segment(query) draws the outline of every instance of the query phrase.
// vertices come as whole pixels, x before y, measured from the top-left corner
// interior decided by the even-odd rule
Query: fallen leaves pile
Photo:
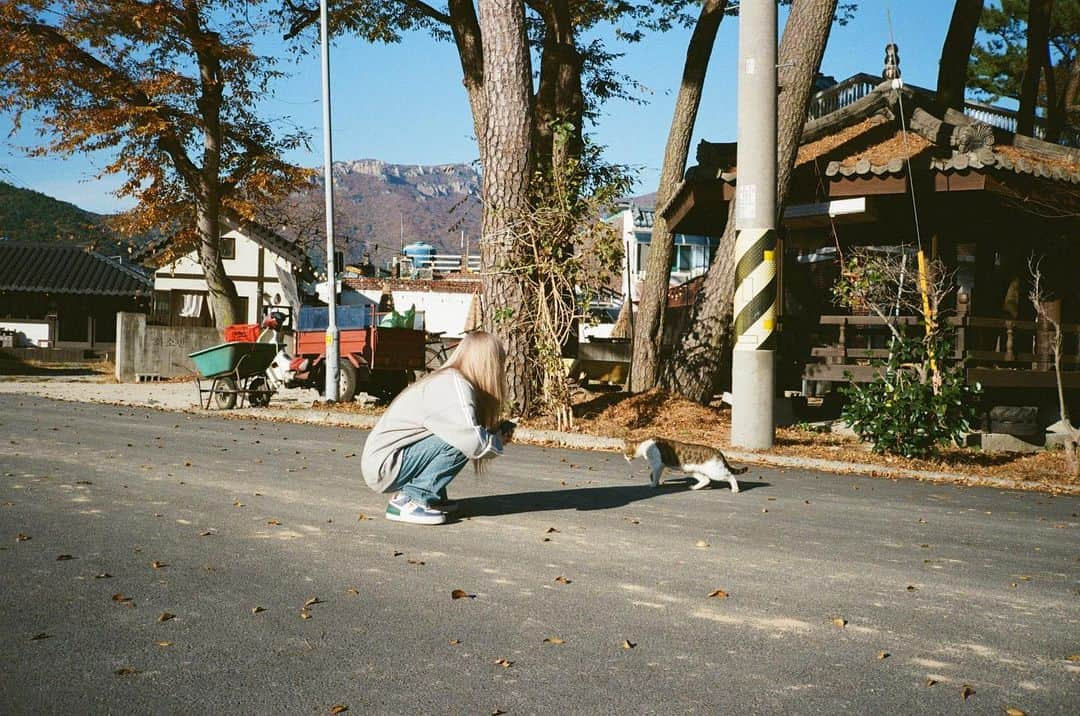
[[[792,426],[777,429],[774,446],[770,453],[776,455],[875,465],[903,470],[953,473],[985,478],[1004,478],[1024,481],[1034,488],[1053,492],[1056,486],[1080,484],[1077,480],[1066,476],[1065,459],[1062,451],[1043,451],[1035,454],[985,453],[973,449],[947,448],[935,459],[915,459],[875,454],[856,438]],[[638,394],[606,393],[589,396],[574,406],[574,432],[593,436],[637,439],[653,436],[726,448],[730,446],[730,410],[727,406],[707,407],[655,389]],[[551,419],[544,417],[522,422],[525,427],[550,430],[555,427]]]

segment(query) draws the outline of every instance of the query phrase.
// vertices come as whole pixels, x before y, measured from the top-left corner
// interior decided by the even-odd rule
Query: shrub
[[[938,336],[927,339],[902,338],[895,340],[891,356],[879,378],[866,385],[852,384],[840,390],[849,399],[841,415],[862,441],[871,442],[874,452],[895,454],[907,457],[924,457],[935,454],[940,446],[959,441],[977,418],[981,388],[978,384],[970,385],[965,382],[962,364],[944,361],[941,357],[952,355],[948,339]],[[937,358],[937,371],[930,370],[930,349]]]

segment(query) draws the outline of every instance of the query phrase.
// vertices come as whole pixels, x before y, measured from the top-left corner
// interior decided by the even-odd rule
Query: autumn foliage
[[[28,114],[41,126],[39,144],[24,148],[30,155],[68,155],[105,150],[112,159],[101,171],[124,178],[116,195],[135,199],[138,205],[116,218],[116,228],[129,235],[160,234],[176,254],[198,249],[219,326],[231,322],[235,289],[224,273],[217,247],[222,217],[253,218],[257,208],[282,196],[309,177],[309,172],[282,161],[281,154],[306,140],[301,132],[276,137],[270,122],[256,113],[259,100],[278,73],[272,59],[254,54],[255,18],[264,3],[253,0],[169,0],[134,2],[127,0],[28,0],[0,3],[0,110],[12,116],[16,129]]]

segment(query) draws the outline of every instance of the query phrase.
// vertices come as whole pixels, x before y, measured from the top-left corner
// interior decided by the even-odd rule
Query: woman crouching
[[[362,452],[361,471],[368,486],[379,492],[395,492],[386,509],[386,519],[417,524],[441,524],[457,505],[447,499],[446,487],[470,460],[479,471],[484,460],[502,455],[504,443],[512,437],[513,423],[499,420],[506,394],[505,379],[505,351],[497,338],[489,333],[479,331],[467,334],[443,366],[409,387],[394,400],[377,422],[367,439]]]

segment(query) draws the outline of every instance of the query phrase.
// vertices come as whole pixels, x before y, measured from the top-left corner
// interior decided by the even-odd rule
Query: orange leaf
[[[721,589],[715,589],[707,595],[710,598],[716,598],[723,599],[728,597],[729,595],[727,592]]]

